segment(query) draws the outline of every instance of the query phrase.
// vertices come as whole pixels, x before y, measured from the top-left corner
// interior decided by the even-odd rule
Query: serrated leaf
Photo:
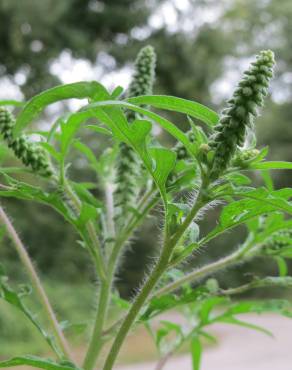
[[[88,98],[92,99],[103,98],[108,96],[106,89],[102,85],[95,81],[90,82],[79,82],[63,85],[57,86],[47,90],[35,96],[26,103],[23,109],[18,116],[16,122],[14,129],[14,132],[16,135],[35,118],[39,115],[42,110],[47,106],[58,101],[62,100],[75,98],[80,99]]]
[[[199,103],[192,101],[184,99],[171,96],[159,95],[153,95],[149,96],[143,96],[135,97],[127,99],[128,102],[135,104],[149,105],[154,107],[173,111],[177,112],[184,113],[190,116],[198,119],[211,126],[213,126],[219,121],[219,116],[215,112],[203,105]]]
[[[9,360],[0,362],[0,368],[12,367],[17,366],[22,366],[24,365],[42,369],[47,370],[70,370],[74,369],[77,370],[78,368],[73,365],[68,363],[63,365],[55,362],[49,359],[44,359],[36,356],[28,355],[26,356],[21,356],[15,357]]]

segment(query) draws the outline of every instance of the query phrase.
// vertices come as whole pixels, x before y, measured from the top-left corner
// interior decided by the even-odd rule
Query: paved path
[[[209,330],[219,338],[219,346],[208,348],[204,353],[202,363],[202,370],[292,370],[292,319],[269,315],[253,316],[255,315],[244,315],[242,319],[265,327],[274,333],[274,338],[269,337],[261,333],[248,329],[226,324],[215,325]],[[182,356],[173,359],[165,366],[164,370],[192,370],[189,356]],[[152,363],[145,364],[119,367],[118,370],[154,370],[156,364]]]

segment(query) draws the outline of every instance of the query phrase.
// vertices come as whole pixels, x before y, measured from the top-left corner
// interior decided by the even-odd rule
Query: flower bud
[[[9,148],[13,150],[15,156],[21,160],[25,166],[31,167],[33,171],[45,177],[51,177],[53,174],[53,169],[49,159],[46,152],[37,144],[29,141],[29,140],[26,136],[22,135],[18,137],[14,138],[12,132],[13,128],[15,124],[15,120],[12,114],[8,112],[6,108],[0,107],[0,131]]]
[[[215,132],[210,138],[209,146],[216,152],[210,169],[210,177],[215,180],[228,166],[238,147],[244,144],[246,133],[248,127],[252,128],[253,120],[258,114],[257,108],[262,106],[264,98],[267,94],[267,90],[270,80],[273,75],[274,55],[271,50],[263,51],[256,57],[256,61],[252,63],[248,71],[244,72],[244,75],[234,92],[233,96],[227,103],[227,107],[222,111],[222,115],[218,124],[214,127]]]
[[[120,152],[118,157],[116,177],[115,203],[116,219],[120,218],[124,215],[124,211],[135,206],[135,200],[137,193],[137,179],[141,170],[141,165],[134,150],[125,143],[120,143]],[[127,96],[129,98],[144,95],[151,95],[155,77],[156,55],[152,46],[146,46],[140,50],[137,56],[135,64],[135,70],[133,78],[130,84]],[[134,121],[138,116],[136,112],[132,111],[126,111],[126,115],[129,122]]]

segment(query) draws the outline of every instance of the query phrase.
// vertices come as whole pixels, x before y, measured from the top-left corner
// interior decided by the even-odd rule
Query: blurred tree
[[[50,73],[50,64],[53,59],[58,57],[63,50],[69,50],[74,58],[86,58],[92,62],[96,61],[97,54],[101,51],[106,52],[110,45],[118,42],[118,36],[127,36],[135,26],[144,25],[157,2],[142,0],[109,0],[105,1],[89,0],[69,0],[65,1],[51,0],[28,0],[24,2],[17,0],[1,0],[0,5],[0,47],[1,75],[13,78],[17,72],[21,71],[26,74],[26,81],[21,88],[27,97],[53,85],[58,81],[57,77]]]

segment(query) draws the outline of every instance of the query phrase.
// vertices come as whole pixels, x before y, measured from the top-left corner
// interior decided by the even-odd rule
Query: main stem
[[[118,333],[112,346],[104,366],[104,370],[111,370],[115,362],[117,356],[123,343],[125,338],[136,318],[145,301],[163,273],[167,265],[168,259],[170,255],[169,250],[168,253],[164,253],[160,258],[157,264],[151,274],[149,278],[136,298],[123,323]]]
[[[49,321],[50,324],[55,337],[62,351],[67,358],[71,360],[73,359],[69,346],[61,329],[53,309],[49,301],[49,300],[31,260],[22,242],[8,217],[2,207],[0,205],[0,219],[5,226],[10,237],[14,244],[18,254],[30,278],[33,287],[36,294],[37,294]]]
[[[106,320],[110,294],[117,263],[121,249],[125,243],[126,243],[133,231],[139,223],[145,216],[153,206],[157,203],[156,199],[150,199],[148,204],[144,205],[154,192],[151,190],[147,196],[143,198],[139,204],[138,209],[145,205],[145,208],[142,212],[140,217],[135,217],[129,221],[129,226],[121,236],[116,240],[108,262],[107,281],[102,282],[100,289],[100,293],[98,307],[93,331],[88,350],[84,362],[83,366],[85,370],[89,370],[93,369],[99,354],[103,346],[102,337],[104,326]],[[113,219],[113,203],[111,197],[113,192],[106,191],[107,224],[108,231],[111,237],[115,236],[115,233]]]
[[[181,238],[191,223],[198,211],[203,206],[202,188],[204,185],[203,183],[200,191],[199,191],[197,199],[192,209],[178,230],[170,240],[166,236],[162,251],[162,252],[156,265],[152,271],[148,279],[140,292],[137,296],[127,315],[120,328],[111,348],[105,363],[103,370],[112,370],[114,364],[123,343],[129,331],[142,307],[160,278],[167,268],[170,257],[174,248]]]

